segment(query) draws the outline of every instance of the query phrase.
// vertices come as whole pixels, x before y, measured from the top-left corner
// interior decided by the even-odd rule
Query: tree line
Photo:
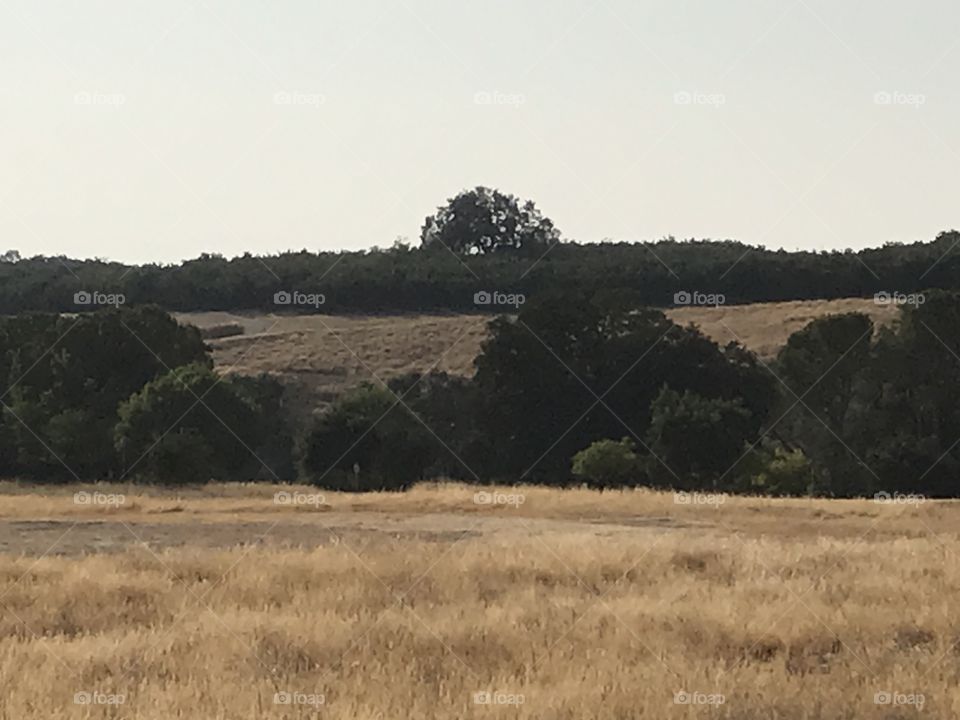
[[[344,395],[306,437],[302,469],[306,477],[330,487],[402,488],[414,478],[441,476],[476,481],[528,482],[556,485],[584,483],[596,487],[644,486],[677,490],[846,497],[897,493],[944,497],[960,496],[960,293],[928,291],[922,303],[902,305],[898,322],[879,329],[861,312],[820,317],[793,335],[775,359],[767,364],[735,342],[720,346],[693,327],[674,324],[658,310],[642,307],[634,293],[606,290],[593,294],[562,294],[532,301],[514,317],[496,317],[471,380],[436,373],[396,379],[387,389],[366,385]]]
[[[291,252],[266,256],[245,255],[230,260],[210,253],[179,264],[130,266],[115,262],[49,257],[22,258],[15,250],[0,255],[0,315],[26,311],[69,312],[87,308],[92,292],[133,305],[157,304],[171,311],[255,310],[305,312],[490,311],[474,300],[478,292],[495,291],[533,297],[559,290],[587,293],[613,287],[634,289],[643,304],[659,308],[670,305],[678,292],[722,294],[728,303],[863,297],[886,291],[910,293],[929,288],[960,289],[960,232],[945,231],[932,241],[857,251],[805,252],[775,251],[731,241],[665,239],[655,242],[582,244],[563,240],[559,229],[532,203],[493,189],[480,187],[457,194],[425,219],[418,248],[399,240],[390,248],[351,252]],[[296,297],[315,298],[310,302],[296,302]]]
[[[0,476],[25,478],[38,481],[141,480],[171,482],[195,482],[232,477],[260,477],[272,467],[290,477],[290,434],[283,429],[282,387],[271,378],[220,377],[214,373],[211,357],[196,328],[181,325],[159,307],[148,306],[139,308],[114,308],[73,316],[33,313],[0,318],[0,379],[5,389],[0,399],[4,415],[0,424]]]
[[[959,496],[960,435],[960,292],[929,291],[922,302],[902,306],[897,323],[877,329],[863,313],[838,314],[818,319],[791,336],[774,361],[766,363],[736,343],[721,346],[692,326],[677,325],[631,290],[561,292],[531,300],[515,315],[494,317],[471,379],[435,372],[394,377],[386,386],[366,382],[345,393],[303,427],[287,418],[282,387],[270,377],[218,376],[197,329],[181,325],[157,306],[109,308],[74,316],[34,313],[0,319],[0,380],[5,388],[0,436],[0,475],[49,482],[104,479],[172,483],[259,479],[304,481],[340,490],[402,489],[421,479],[444,477],[470,481],[618,487],[631,486],[789,495],[862,496],[880,492]]]

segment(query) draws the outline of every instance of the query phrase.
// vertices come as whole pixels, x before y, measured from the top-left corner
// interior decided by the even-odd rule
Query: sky
[[[460,190],[484,184],[535,202],[568,239],[582,242],[655,240],[666,236],[726,239],[786,249],[858,248],[931,239],[941,230],[960,227],[960,5],[953,0],[488,0],[468,3],[445,0],[116,0],[1,0],[0,5],[0,251],[143,262],[175,262],[204,253],[237,254],[386,247],[402,236],[416,244],[424,217]]]

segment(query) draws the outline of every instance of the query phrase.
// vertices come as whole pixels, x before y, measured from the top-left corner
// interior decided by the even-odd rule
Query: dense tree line
[[[597,487],[644,486],[690,490],[855,496],[881,492],[960,497],[960,293],[931,291],[922,303],[902,306],[900,321],[879,331],[865,315],[854,313],[822,317],[793,335],[773,363],[765,364],[736,343],[720,346],[691,326],[679,326],[626,291],[560,293],[532,300],[515,315],[494,317],[472,379],[436,373],[395,377],[386,387],[365,383],[345,393],[305,427],[292,428],[286,416],[283,389],[274,379],[217,375],[197,329],[180,325],[158,307],[105,309],[78,315],[29,313],[0,319],[0,407],[0,475],[43,481],[105,479],[173,483],[239,479],[301,480],[340,490],[401,489],[424,478],[449,477],[478,482],[586,483]]]
[[[75,316],[29,313],[0,319],[0,381],[4,389],[0,401],[0,476],[49,481],[105,479],[142,479],[177,482],[275,475],[257,457],[268,458],[290,477],[289,434],[284,429],[280,408],[282,388],[269,378],[219,378],[213,371],[210,357],[196,328],[182,326],[157,306],[134,308],[107,309]]]
[[[628,293],[603,293],[545,298],[523,308],[516,317],[495,319],[472,381],[436,373],[397,379],[388,389],[366,385],[340,399],[304,439],[303,474],[315,483],[335,488],[401,488],[421,478],[441,476],[477,481],[521,481],[561,485],[584,482],[599,487],[639,486],[732,492],[858,496],[887,492],[960,497],[960,293],[932,292],[921,305],[903,306],[899,323],[878,331],[867,316],[854,313],[823,317],[792,336],[775,361],[766,366],[736,343],[721,347],[691,327],[676,326],[659,311],[640,306]]]
[[[278,292],[323,294],[325,312],[490,310],[475,303],[474,294],[484,290],[524,294],[528,299],[558,290],[592,292],[605,288],[631,288],[645,305],[663,307],[672,304],[675,293],[685,290],[724,294],[728,303],[863,297],[882,291],[915,292],[926,288],[960,289],[960,232],[943,232],[935,241],[852,252],[797,252],[773,251],[733,242],[663,240],[651,243],[599,243],[550,242],[541,253],[522,247],[508,252],[470,253],[471,243],[457,251],[436,240],[416,249],[400,242],[390,249],[335,253],[294,252],[271,256],[245,255],[231,260],[209,254],[174,266],[147,265],[132,267],[113,262],[42,257],[0,260],[0,315],[26,311],[69,312],[79,310],[74,294],[84,291],[122,295],[128,305],[157,304],[171,311],[252,310],[316,312],[316,305],[277,306],[274,299]]]

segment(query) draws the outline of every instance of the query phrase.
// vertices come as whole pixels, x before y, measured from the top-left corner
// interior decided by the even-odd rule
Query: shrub
[[[171,371],[146,385],[121,405],[118,412],[120,419],[115,430],[115,444],[127,470],[144,479],[169,483],[194,482],[204,480],[237,480],[240,472],[249,465],[252,450],[257,444],[258,419],[256,406],[241,395],[229,379],[221,379],[204,364],[192,364]]]
[[[639,464],[633,441],[628,438],[624,438],[618,442],[610,439],[597,441],[575,455],[573,459],[572,469],[573,475],[593,487],[603,488],[636,484],[639,477]]]
[[[302,471],[308,481],[324,488],[343,491],[400,490],[423,478],[426,468],[432,463],[436,453],[433,439],[418,420],[399,402],[394,394],[385,388],[365,383],[344,394],[323,414],[303,441],[300,453]]]
[[[816,490],[816,474],[810,461],[801,450],[788,451],[778,446],[770,457],[765,458],[761,470],[751,477],[751,489],[762,494],[775,495],[791,495],[814,494]]]
[[[649,472],[658,484],[686,489],[717,486],[725,479],[724,488],[733,482],[729,478],[738,468],[745,446],[755,435],[755,422],[740,398],[732,400],[702,397],[689,391],[680,394],[665,386],[651,407],[652,417],[646,441],[653,456],[649,463]]]

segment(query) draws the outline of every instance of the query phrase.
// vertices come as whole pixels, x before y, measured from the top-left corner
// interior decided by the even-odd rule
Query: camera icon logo
[[[473,498],[473,502],[478,505],[488,505],[492,503],[493,499],[493,495],[486,491],[479,491],[474,494]]]
[[[492,302],[492,295],[487,291],[480,291],[474,294],[474,303],[477,305],[490,305]]]
[[[674,294],[674,305],[690,305],[692,301],[692,297],[690,293],[686,291],[680,291]]]
[[[275,304],[280,305],[290,305],[292,302],[292,296],[290,292],[284,291],[279,291],[274,294],[273,300]]]
[[[73,298],[76,305],[90,305],[93,300],[91,293],[84,291],[80,291],[75,293]]]

